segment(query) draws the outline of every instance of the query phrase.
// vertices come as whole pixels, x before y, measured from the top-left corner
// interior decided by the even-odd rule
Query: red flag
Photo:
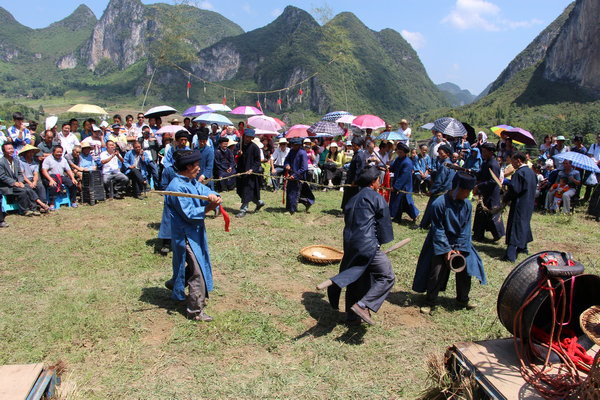
[[[189,93],[191,86],[191,84],[189,80],[188,79],[187,86],[187,90],[186,95],[189,100]]]
[[[226,98],[224,95],[223,100],[223,105],[226,105]]]
[[[223,216],[225,224],[225,231],[229,233],[230,218],[229,216],[221,204],[219,204],[219,209],[220,211]]]
[[[279,105],[280,104],[281,106],[282,101],[280,97],[277,101]]]
[[[303,94],[303,90],[301,89],[299,89],[299,95],[302,96]]]
[[[391,183],[389,169],[387,169],[384,178],[382,186],[381,186],[379,191],[380,193],[386,200],[389,204],[391,188]]]
[[[260,102],[258,99],[257,101],[256,105],[257,103],[257,108],[262,109],[261,106]]]

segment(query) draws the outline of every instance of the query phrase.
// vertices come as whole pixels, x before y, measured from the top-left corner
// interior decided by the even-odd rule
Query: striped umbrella
[[[184,111],[185,112],[181,115],[184,117],[195,117],[205,113],[211,113],[215,111],[215,110],[210,107],[203,105],[196,105],[191,107]]]
[[[570,152],[561,153],[554,155],[553,158],[557,161],[561,162],[564,160],[570,160],[573,167],[597,173],[600,173],[600,168],[596,164],[593,159],[583,154],[573,151],[568,151]]]
[[[232,114],[239,115],[250,115],[248,116],[255,115],[260,115],[264,113],[257,108],[252,106],[240,106],[238,107],[229,112]]]
[[[346,111],[336,111],[328,113],[321,119],[323,121],[336,122],[336,120],[343,116],[352,115],[350,112]]]
[[[345,133],[344,129],[340,128],[337,123],[329,121],[322,120],[318,121],[307,129],[308,132],[316,135],[329,136],[333,136],[344,135]]]
[[[504,132],[504,131],[513,129],[515,128],[509,125],[499,125],[497,126],[491,127],[490,130],[495,134],[500,137],[502,132]]]
[[[356,117],[357,116],[351,115],[353,114],[349,114],[341,117],[334,121],[338,123],[351,124]]]
[[[433,130],[440,132],[445,135],[455,137],[461,137],[468,133],[465,128],[460,121],[450,117],[444,117],[436,120],[432,129]]]

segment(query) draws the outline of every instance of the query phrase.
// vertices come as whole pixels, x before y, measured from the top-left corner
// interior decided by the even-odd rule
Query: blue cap
[[[244,130],[244,135],[247,136],[251,137],[255,137],[256,133],[254,129],[250,129],[248,128]]]

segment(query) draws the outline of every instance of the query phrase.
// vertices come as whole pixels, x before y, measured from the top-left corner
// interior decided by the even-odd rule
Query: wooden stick
[[[185,193],[169,191],[153,191],[149,193],[152,193],[165,196],[186,197],[190,198],[194,198],[208,201],[209,200],[208,196],[199,195],[195,194]]]

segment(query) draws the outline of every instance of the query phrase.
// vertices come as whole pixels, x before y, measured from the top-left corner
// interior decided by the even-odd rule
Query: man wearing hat
[[[245,129],[243,135],[241,145],[238,151],[237,168],[237,173],[246,173],[236,178],[237,193],[241,200],[241,206],[240,211],[235,217],[240,218],[245,216],[248,210],[248,206],[251,201],[256,204],[255,212],[257,212],[266,204],[260,198],[260,177],[252,173],[259,173],[261,166],[261,161],[260,150],[256,144],[252,141],[256,135],[254,129]]]
[[[437,197],[441,196],[446,192],[451,189],[453,180],[455,175],[455,170],[450,168],[446,164],[451,164],[450,156],[452,153],[452,149],[450,145],[443,143],[438,148],[437,158],[432,163],[433,169],[431,173],[432,177],[432,184],[428,192],[429,198],[426,208],[421,221],[420,226],[423,229],[428,229],[431,223],[431,206]]]
[[[23,113],[18,112],[13,113],[13,119],[14,125],[7,129],[8,141],[12,143],[15,151],[17,152],[23,147],[27,144],[31,144],[31,134],[28,128],[25,126]]]
[[[359,192],[359,188],[357,185],[356,181],[363,169],[367,164],[368,152],[363,149],[364,139],[358,136],[353,136],[351,143],[353,154],[346,176],[346,184],[350,184],[353,186],[345,188],[341,206],[343,210],[350,199]]]
[[[413,169],[413,161],[408,156],[410,150],[408,146],[402,142],[398,142],[396,149],[398,156],[394,161],[389,171],[395,175],[391,186],[393,190],[390,199],[390,215],[396,222],[400,222],[403,212],[406,212],[414,224],[419,213],[412,199],[413,183],[412,175]]]
[[[500,167],[495,156],[496,146],[491,143],[487,142],[480,146],[481,155],[483,159],[480,170],[477,174],[477,184],[473,193],[481,196],[482,200],[483,206],[489,210],[498,209],[501,205],[501,186],[499,182],[500,172]],[[495,242],[505,235],[505,230],[502,218],[502,212],[497,212],[493,214],[483,208],[481,204],[478,204],[476,210],[473,226],[473,240],[480,241],[484,240],[485,231],[490,231]]]
[[[271,179],[273,186],[274,190],[278,190],[282,183],[282,179],[278,178],[284,174],[284,163],[286,158],[290,151],[287,139],[284,137],[279,139],[278,143],[278,147],[274,151],[269,160],[271,168]]]
[[[562,135],[560,135],[556,137],[555,143],[550,149],[548,158],[553,158],[555,155],[567,152],[569,151],[569,147],[565,145],[566,138]],[[559,163],[556,167],[558,170],[562,170],[563,166]]]
[[[14,155],[14,147],[12,143],[7,142],[2,145],[3,156],[0,160],[0,193],[5,196],[12,196],[16,197],[17,203],[22,214],[26,216],[41,215],[37,210],[38,204],[42,210],[47,211],[49,207],[40,200],[34,189],[30,185],[25,183],[19,160]]]
[[[297,210],[298,200],[305,205],[307,214],[314,201],[314,196],[309,186],[306,182],[298,182],[301,181],[306,181],[306,174],[308,170],[308,164],[307,153],[302,147],[303,139],[298,137],[289,139],[292,148],[284,161],[284,168],[288,175],[288,179],[286,197],[286,209],[292,216]]]
[[[375,324],[370,315],[370,311],[377,312],[389,294],[395,282],[395,277],[390,261],[385,253],[380,250],[380,246],[393,240],[394,236],[388,206],[384,198],[377,191],[380,185],[378,169],[372,165],[363,169],[355,182],[360,189],[358,193],[349,200],[344,210],[345,220],[345,226],[343,234],[344,254],[340,265],[339,274],[331,278],[328,287],[328,295],[331,306],[338,310],[341,289],[347,286],[345,298],[347,323],[352,324],[359,322],[359,318],[371,325]],[[321,284],[316,288],[321,289],[328,286]]]
[[[466,268],[456,274],[456,289],[458,305],[469,309],[474,308],[474,304],[469,302],[469,295],[471,284],[471,276],[476,277],[482,285],[487,283],[482,261],[471,242],[471,225],[472,207],[468,197],[476,182],[475,177],[465,173],[461,172],[456,174],[451,190],[443,195],[436,198],[431,205],[431,226],[420,253],[413,282],[412,289],[419,293],[426,292],[426,303],[421,309],[422,313],[429,314],[435,306],[439,291],[445,291],[450,273],[449,261],[454,254],[460,254],[466,258]]]
[[[400,126],[399,132],[405,135],[408,139],[408,140],[404,141],[407,146],[409,145],[409,139],[410,139],[412,132],[407,120],[406,119],[402,119],[399,124]]]
[[[527,159],[524,153],[516,151],[511,158],[511,164],[515,170],[508,186],[508,190],[503,199],[505,203],[511,203],[506,229],[506,239],[507,249],[503,260],[514,262],[518,253],[523,253],[528,254],[527,243],[533,241],[533,238],[530,223],[533,212],[537,185],[537,178],[532,169],[527,166]]]
[[[213,169],[215,156],[213,147],[208,145],[209,139],[209,134],[204,131],[199,131],[197,135],[198,141],[197,147],[195,149],[200,151],[202,157],[200,163],[200,170],[198,178],[197,178],[199,182],[209,186],[209,188],[214,189],[214,185],[213,181],[206,183],[207,180],[212,180],[213,176]]]
[[[43,205],[40,204],[41,210],[46,211],[49,207],[45,204],[47,200],[46,197],[46,191],[39,173],[39,163],[35,156],[40,149],[29,144],[23,147],[19,152],[20,166],[23,173],[23,182],[34,190],[39,198],[39,199]]]
[[[216,150],[215,149],[214,174],[215,178],[218,179],[217,183],[217,189],[222,192],[223,191],[233,190],[235,186],[235,181],[233,178],[221,180],[222,178],[226,178],[236,173],[236,165],[233,153],[228,147],[230,139],[225,136],[219,137]]]
[[[186,309],[188,319],[207,322],[214,320],[204,310],[205,305],[209,292],[213,290],[212,268],[209,254],[207,237],[204,220],[207,213],[215,209],[222,201],[218,194],[196,180],[200,170],[200,161],[202,156],[198,150],[182,150],[175,153],[174,158],[174,163],[177,173],[167,187],[167,191],[206,196],[209,200],[203,200],[187,197],[165,196],[165,205],[171,221],[170,225],[173,254],[172,264],[173,270],[172,279],[166,282],[166,286],[172,290],[171,298],[180,301],[187,300]],[[184,296],[186,283],[189,287],[188,297]]]

